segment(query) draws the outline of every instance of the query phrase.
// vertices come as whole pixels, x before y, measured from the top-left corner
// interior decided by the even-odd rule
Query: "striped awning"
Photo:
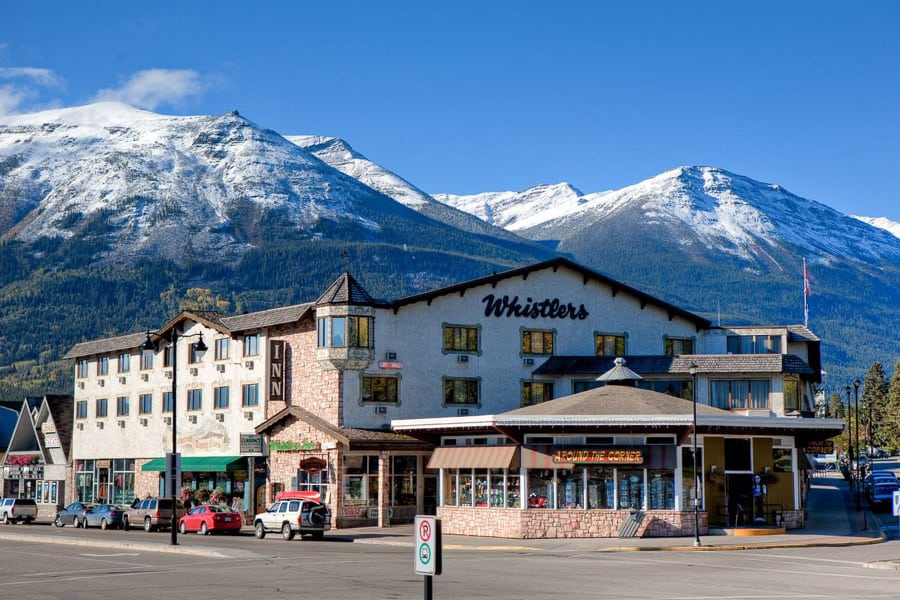
[[[543,448],[535,447],[523,447],[521,457],[521,466],[527,469],[531,469],[552,470],[553,468],[570,469],[574,467],[574,463],[554,463],[552,457],[552,449],[548,447]]]
[[[518,446],[512,445],[487,445],[483,446],[447,447],[436,448],[426,467],[430,469],[447,468],[494,468],[501,469],[518,467]]]

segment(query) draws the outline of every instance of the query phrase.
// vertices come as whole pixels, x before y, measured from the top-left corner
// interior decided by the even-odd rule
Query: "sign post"
[[[414,522],[415,536],[415,573],[424,575],[424,600],[433,600],[432,579],[434,575],[440,575],[442,570],[442,548],[440,522],[435,516],[417,515]]]
[[[895,490],[893,493],[892,501],[893,507],[893,515],[898,517],[898,528],[900,528],[900,490]]]

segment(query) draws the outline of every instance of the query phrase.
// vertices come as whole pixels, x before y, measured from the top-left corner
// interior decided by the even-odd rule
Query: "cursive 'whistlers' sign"
[[[573,320],[584,320],[590,315],[582,303],[577,307],[570,303],[564,303],[557,298],[535,301],[529,297],[522,303],[517,295],[511,298],[507,295],[498,298],[490,294],[481,299],[485,306],[485,317],[519,317],[536,319],[541,318],[553,318],[560,319],[569,318]]]

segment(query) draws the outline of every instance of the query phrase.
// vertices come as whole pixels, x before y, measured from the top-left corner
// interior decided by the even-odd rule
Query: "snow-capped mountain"
[[[853,215],[853,217],[870,225],[886,230],[896,237],[900,238],[900,222],[897,222],[884,217],[870,217]]]
[[[532,239],[557,241],[559,251],[567,251],[573,242],[585,236],[592,237],[605,222],[630,217],[639,217],[648,234],[686,247],[697,245],[742,259],[750,269],[783,268],[768,247],[789,246],[809,259],[826,261],[835,256],[868,260],[898,260],[900,249],[895,239],[819,203],[799,197],[774,184],[766,184],[713,167],[679,167],[623,189],[583,195],[567,184],[531,188],[522,192],[485,193],[471,196],[433,195],[438,199]]]
[[[136,255],[207,261],[234,265],[249,251],[283,236],[297,240],[346,240],[414,247],[432,247],[465,254],[471,244],[493,244],[489,237],[476,242],[448,224],[426,217],[332,167],[275,132],[259,127],[235,112],[222,116],[171,117],[159,115],[116,103],[99,104],[3,118],[0,122],[0,181],[3,195],[0,236],[30,244],[42,239],[90,239],[98,244],[96,259],[120,261]],[[474,219],[431,200],[439,212],[456,213],[461,221]],[[530,244],[507,234],[524,248]]]
[[[441,193],[432,195],[435,199],[476,216],[493,225],[517,232],[527,230],[548,221],[552,221],[578,210],[592,199],[603,195],[604,192],[587,196],[566,182],[553,185],[539,185],[520,192],[507,191],[501,192],[489,192],[465,196]]]
[[[356,151],[344,140],[333,137],[313,135],[288,135],[287,139],[336,169],[395,200],[407,207],[434,219],[469,232],[505,239],[522,241],[518,237],[508,231],[464,210],[459,210],[435,199],[398,175],[371,161]]]

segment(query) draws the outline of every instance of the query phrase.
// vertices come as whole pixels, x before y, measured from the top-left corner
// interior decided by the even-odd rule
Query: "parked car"
[[[203,535],[223,531],[233,534],[238,534],[242,526],[241,515],[224,506],[204,504],[191,509],[179,519],[179,529],[182,534],[192,531],[196,531]]]
[[[254,520],[254,534],[259,539],[263,539],[267,532],[281,532],[283,539],[290,540],[298,533],[302,535],[309,535],[316,539],[321,539],[331,527],[331,515],[326,505],[318,501],[318,494],[312,495],[308,492],[285,492],[276,496],[276,502],[264,512],[257,514]]]
[[[897,478],[897,477],[893,472],[886,470],[874,470],[865,477],[864,482],[865,489],[868,490],[878,483],[900,483]]]
[[[113,528],[121,528],[124,524],[124,510],[118,506],[107,504],[98,504],[86,513],[82,521],[82,527],[86,528],[90,526],[98,526],[102,529]]]
[[[886,508],[892,508],[893,504],[893,495],[895,491],[900,490],[900,484],[892,481],[887,483],[877,483],[870,489],[866,491],[870,504],[873,509]]]
[[[37,505],[33,499],[17,498],[0,498],[0,519],[5,524],[23,522],[27,524],[35,520],[37,516]]]
[[[132,526],[141,526],[148,532],[160,529],[168,529],[173,523],[172,498],[146,498],[144,499],[136,499],[124,513],[124,528],[127,529]],[[184,508],[176,502],[175,521],[186,512]]]
[[[81,526],[84,519],[84,515],[91,510],[94,506],[93,504],[88,504],[76,501],[69,504],[58,511],[54,521],[55,527],[62,527],[66,525],[71,525],[77,528]]]

